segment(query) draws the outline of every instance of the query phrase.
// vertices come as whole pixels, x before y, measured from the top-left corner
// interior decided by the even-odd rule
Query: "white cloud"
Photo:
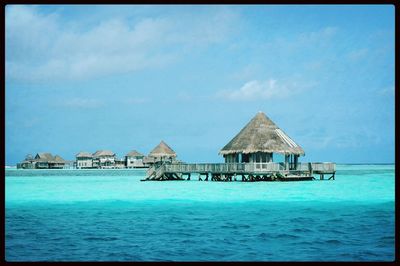
[[[183,51],[199,45],[209,45],[227,40],[232,33],[233,28],[239,17],[233,13],[223,9],[217,11],[208,16],[204,14],[187,16],[183,18],[175,16],[151,17],[143,17],[135,22],[121,17],[116,17],[104,21],[89,28],[84,23],[80,26],[78,21],[71,27],[61,19],[58,14],[42,14],[36,7],[28,6],[8,6],[6,13],[6,78],[14,80],[26,80],[33,81],[53,80],[82,79],[119,73],[128,73],[138,70],[151,67],[161,67],[171,63],[181,56]]]
[[[299,93],[315,85],[312,84],[300,84],[296,81],[288,82],[279,82],[274,79],[264,80],[266,81],[253,80],[246,83],[240,88],[236,90],[226,90],[218,92],[217,96],[218,96],[227,100],[238,101],[267,100],[274,98],[286,98]]]

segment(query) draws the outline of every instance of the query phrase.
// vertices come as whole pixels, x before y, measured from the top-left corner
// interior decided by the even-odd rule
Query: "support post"
[[[285,170],[288,170],[289,168],[289,155],[285,155]]]

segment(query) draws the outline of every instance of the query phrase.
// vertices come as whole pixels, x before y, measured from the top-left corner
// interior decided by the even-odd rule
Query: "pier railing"
[[[181,163],[177,164],[165,164],[161,166],[163,172],[185,173],[206,172],[234,173],[238,173],[261,172],[272,172],[285,171],[290,169],[285,169],[285,163],[276,163],[270,162],[272,163],[212,163],[190,164],[185,164]],[[302,171],[309,171],[311,170],[317,172],[335,172],[335,163],[298,163],[296,168],[291,169],[289,170]]]
[[[304,171],[311,170],[312,168],[312,171],[317,172],[322,172],[331,173],[336,172],[336,165],[335,163],[327,162],[315,162],[315,163],[299,163],[296,169],[299,170]],[[310,168],[310,164],[311,164],[311,169]]]

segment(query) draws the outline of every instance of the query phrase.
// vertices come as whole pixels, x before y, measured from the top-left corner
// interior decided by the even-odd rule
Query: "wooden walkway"
[[[298,163],[297,167],[291,166],[291,169],[286,169],[284,163],[226,163],[184,164],[185,163],[169,164],[165,163],[156,167],[154,166],[148,169],[146,178],[141,181],[154,181],[177,180],[190,180],[193,174],[197,174],[199,181],[256,181],[290,181],[311,180],[315,179],[314,175],[320,175],[319,180],[324,180],[325,175],[331,175],[327,180],[334,180],[336,169],[336,164],[332,163]]]

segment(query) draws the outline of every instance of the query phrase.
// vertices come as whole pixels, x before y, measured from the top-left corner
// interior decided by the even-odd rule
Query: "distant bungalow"
[[[116,162],[118,161],[116,158],[115,153],[109,150],[99,150],[92,154],[88,152],[83,151],[78,153],[76,156],[76,168],[79,169],[89,169],[98,168],[105,169],[116,168],[117,164]]]
[[[26,157],[24,161],[18,164],[17,163],[17,168],[28,169],[62,169],[65,167],[66,161],[58,155],[53,156],[51,153],[37,153],[35,157],[33,158],[29,155]]]
[[[82,151],[76,155],[76,169],[107,169],[130,168],[137,168],[148,167],[143,162],[144,155],[134,150],[128,153],[124,158],[120,159],[116,157],[115,153],[109,150],[99,150],[92,154],[88,152]]]
[[[140,168],[145,167],[144,163],[143,162],[144,155],[135,150],[132,150],[132,151],[125,155],[125,167],[128,168]]]
[[[76,168],[79,169],[89,169],[94,168],[93,165],[93,156],[91,153],[82,151],[83,152],[79,152],[76,156]]]
[[[157,165],[162,163],[164,162],[173,163],[171,162],[176,162],[176,158],[177,156],[174,150],[163,141],[161,141],[149,154],[144,160],[145,164],[149,165],[149,166],[153,165]]]
[[[115,153],[109,150],[97,150],[93,155],[93,166],[96,168],[103,168],[105,169],[109,168],[114,168],[116,159]]]
[[[30,155],[26,156],[25,160],[17,164],[17,168],[24,169],[56,169],[65,168],[72,169],[70,168],[83,169],[107,169],[130,168],[147,168],[150,166],[163,162],[179,162],[175,159],[177,155],[163,140],[159,145],[158,145],[146,156],[135,150],[133,150],[126,154],[123,158],[119,159],[117,158],[115,153],[109,150],[99,150],[92,154],[92,153],[86,151],[82,151],[75,155],[75,161],[66,161],[59,156],[52,156],[51,153],[38,153],[34,158]]]
[[[147,178],[143,180],[183,180],[185,175],[189,180],[192,173],[197,173],[200,181],[204,175],[207,182],[210,176],[212,181],[229,181],[236,180],[237,176],[241,177],[243,181],[289,181],[310,180],[315,179],[313,175],[320,174],[320,179],[324,179],[324,174],[331,174],[330,179],[334,179],[335,171],[335,163],[299,163],[298,158],[305,155],[304,150],[263,113],[259,111],[254,118],[227,144],[220,150],[219,154],[224,156],[225,163],[190,164],[166,162],[160,164],[156,164],[149,168]],[[272,161],[274,152],[285,156],[285,161],[277,163]]]

